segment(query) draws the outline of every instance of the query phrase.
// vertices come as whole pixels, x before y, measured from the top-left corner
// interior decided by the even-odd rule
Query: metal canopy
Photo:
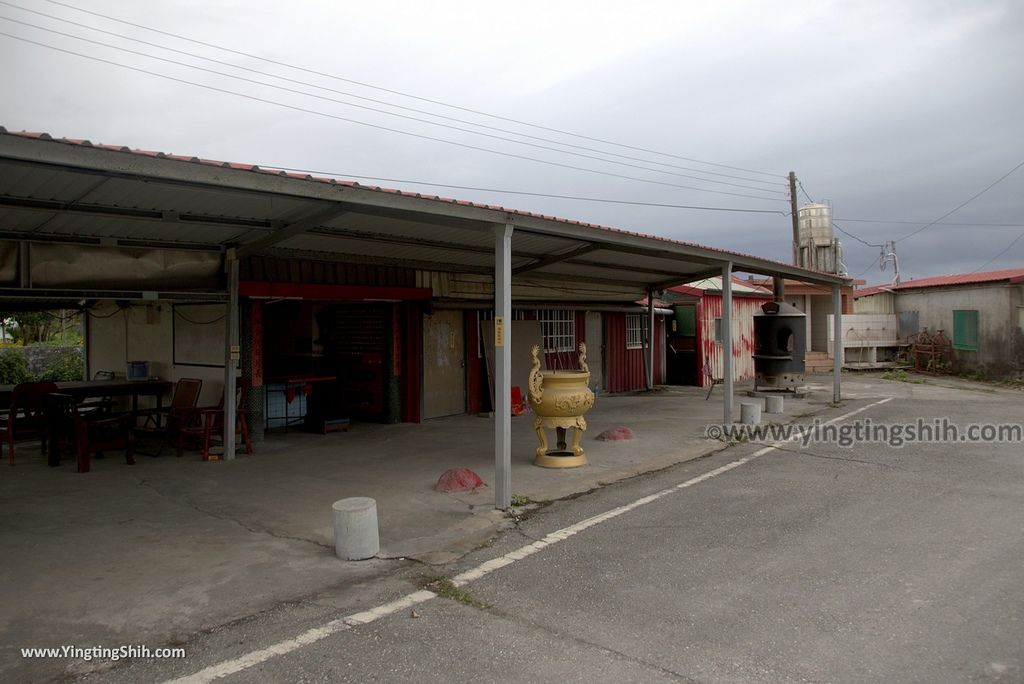
[[[452,272],[494,273],[494,225],[512,225],[511,260],[513,282],[520,278],[614,283],[637,294],[702,277],[731,262],[735,271],[784,276],[821,285],[847,284],[847,279],[770,260],[693,244],[496,207],[365,186],[338,180],[263,170],[256,167],[93,145],[85,141],[55,140],[46,135],[9,133],[0,127],[0,239],[222,251],[235,248],[239,255],[303,256]]]

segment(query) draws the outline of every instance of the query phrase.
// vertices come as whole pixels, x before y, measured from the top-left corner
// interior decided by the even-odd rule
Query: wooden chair
[[[210,447],[216,443],[223,444],[224,408],[224,394],[216,406],[194,409],[187,424],[179,429],[177,435],[177,456],[182,457],[187,439],[194,439],[202,446],[202,457],[203,461],[218,460],[218,457],[210,454]],[[247,384],[239,380],[236,386],[235,401],[236,411],[235,430],[236,436],[241,438],[245,446],[247,454],[252,454],[253,450],[248,428],[245,408],[248,388]]]
[[[127,465],[135,465],[133,419],[131,415],[125,415],[94,419],[80,414],[78,405],[73,396],[54,392],[46,397],[46,413],[49,430],[49,465],[54,468],[60,464],[60,453],[63,448],[71,449],[76,455],[78,473],[90,472],[91,455],[101,456],[105,450],[124,450]]]
[[[178,431],[189,423],[193,416],[202,386],[202,380],[191,378],[182,378],[177,381],[172,398],[169,406],[139,411],[137,415],[144,419],[142,430],[150,432],[161,433],[166,436],[168,441],[172,441],[177,437]]]
[[[79,404],[79,410],[80,414],[95,413],[111,414],[113,410],[113,397],[109,396],[105,396],[97,399],[86,399]],[[115,379],[115,375],[114,371],[100,370],[95,372],[92,379],[94,381],[111,381]]]
[[[47,436],[45,410],[45,396],[57,391],[57,386],[51,382],[30,382],[16,385],[12,390],[10,407],[6,414],[0,417],[0,458],[2,458],[3,442],[7,445],[9,452],[9,462],[13,467],[15,458],[15,440],[28,437],[39,437],[41,442],[41,453],[46,453],[47,443]]]
[[[708,392],[705,398],[706,401],[709,400],[715,386],[723,383],[725,381],[721,378],[714,378],[711,368],[710,361],[707,356],[705,356],[703,366],[703,375],[709,386]]]

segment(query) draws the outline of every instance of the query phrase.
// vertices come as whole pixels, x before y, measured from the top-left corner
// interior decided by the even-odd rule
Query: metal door
[[[422,417],[426,419],[461,414],[465,412],[465,359],[463,317],[462,311],[436,311],[424,319],[423,336],[423,404]]]

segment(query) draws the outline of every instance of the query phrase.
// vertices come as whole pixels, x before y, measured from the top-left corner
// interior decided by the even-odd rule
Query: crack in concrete
[[[465,500],[455,495],[455,493],[449,492],[445,492],[445,495],[461,504],[466,506],[472,511],[480,508],[481,504],[477,503],[473,503]]]
[[[890,464],[877,462],[866,460],[847,457],[825,455],[805,449],[795,449],[776,446],[775,449],[782,452],[791,453],[798,455],[805,455],[817,458],[829,460],[845,461],[870,465],[891,469],[897,467]]]
[[[700,684],[700,680],[695,679],[684,674],[648,661],[641,658],[580,637],[576,635],[563,632],[553,627],[511,614],[489,605],[488,609],[480,608],[477,609],[533,628],[562,639],[604,652],[620,660],[636,664],[647,669],[663,673],[687,684]]]
[[[179,502],[201,514],[214,519],[232,523],[254,534],[262,534],[279,539],[303,542],[334,551],[334,547],[323,542],[308,538],[283,534],[267,528],[254,526],[224,513],[219,513],[205,508],[196,502],[186,497],[172,497],[162,491],[157,487],[145,479],[141,479],[138,484],[148,488],[161,497]]]

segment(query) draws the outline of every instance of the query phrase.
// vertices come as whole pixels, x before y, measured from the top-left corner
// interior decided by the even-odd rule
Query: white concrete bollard
[[[374,557],[379,551],[379,542],[377,508],[375,499],[367,497],[353,497],[336,501],[332,507],[336,555],[343,560],[362,560]]]
[[[755,403],[751,402],[742,402],[740,406],[740,410],[741,423],[747,425],[758,425],[761,421],[761,414],[762,406],[760,402]]]
[[[765,412],[769,414],[779,414],[783,413],[784,405],[784,397],[780,395],[776,395],[774,396],[768,396],[765,398],[766,404]]]

